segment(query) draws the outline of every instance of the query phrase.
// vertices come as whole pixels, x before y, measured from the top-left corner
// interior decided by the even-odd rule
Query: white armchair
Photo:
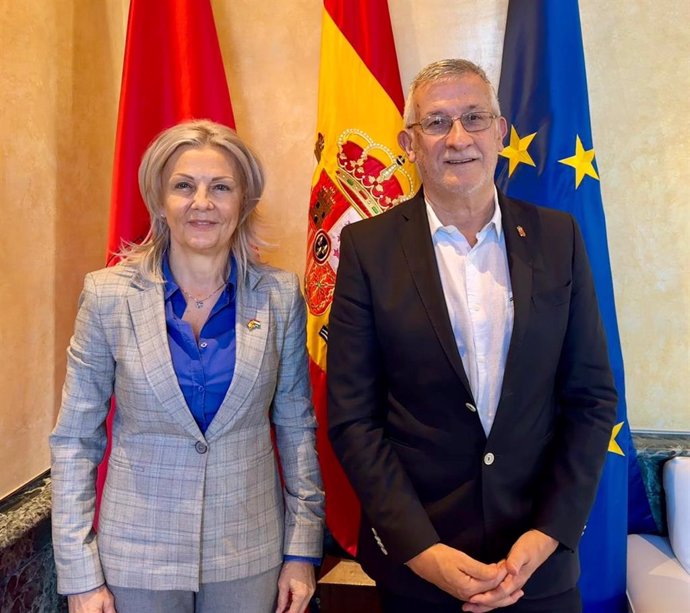
[[[669,536],[633,534],[628,536],[627,571],[627,595],[631,613],[690,613],[690,457],[676,457],[663,464],[663,485],[666,502]]]

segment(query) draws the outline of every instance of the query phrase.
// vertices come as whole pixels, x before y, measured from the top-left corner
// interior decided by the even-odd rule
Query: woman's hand
[[[79,594],[68,596],[69,613],[116,613],[112,594],[105,585],[90,591]]]
[[[278,581],[278,595],[276,613],[304,613],[315,590],[315,576],[314,567],[311,563],[291,560],[284,562]]]

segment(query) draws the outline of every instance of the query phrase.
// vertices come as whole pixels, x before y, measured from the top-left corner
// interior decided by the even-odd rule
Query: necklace
[[[182,292],[185,297],[194,302],[196,309],[202,309],[206,300],[210,298],[226,285],[227,281],[224,281],[221,285],[214,290],[208,295],[202,298],[197,299],[185,290],[184,288],[180,287]]]

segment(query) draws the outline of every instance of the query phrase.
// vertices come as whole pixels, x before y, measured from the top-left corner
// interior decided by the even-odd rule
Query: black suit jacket
[[[514,324],[499,405],[488,440],[483,431],[452,331],[433,248],[422,193],[383,215],[345,227],[341,235],[341,255],[329,326],[328,374],[329,432],[333,446],[361,502],[363,511],[358,556],[368,574],[394,591],[434,601],[450,600],[450,596],[413,574],[403,563],[440,540],[486,563],[503,559],[518,536],[534,527],[559,540],[559,548],[525,585],[525,598],[545,597],[574,587],[579,573],[576,548],[593,501],[616,413],[616,397],[588,261],[580,233],[572,216],[499,196],[514,299]]]

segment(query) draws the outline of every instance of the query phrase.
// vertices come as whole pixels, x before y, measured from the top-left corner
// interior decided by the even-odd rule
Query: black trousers
[[[575,588],[564,593],[543,599],[525,599],[524,597],[515,604],[509,607],[495,609],[496,613],[582,613],[582,606],[579,591]],[[461,601],[448,605],[440,605],[398,594],[389,591],[383,587],[377,587],[383,613],[462,613]]]

